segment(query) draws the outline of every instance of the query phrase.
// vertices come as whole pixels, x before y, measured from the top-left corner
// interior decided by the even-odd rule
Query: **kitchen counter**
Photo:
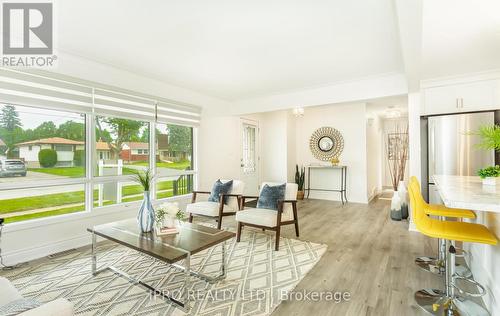
[[[500,213],[500,180],[496,186],[483,185],[480,177],[474,176],[462,176],[440,175],[435,175],[434,180],[442,200],[447,207],[469,209],[477,211],[484,211]]]

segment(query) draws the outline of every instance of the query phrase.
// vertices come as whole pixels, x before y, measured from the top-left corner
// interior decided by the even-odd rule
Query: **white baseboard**
[[[418,232],[418,231],[414,222],[412,221],[410,221],[409,224],[409,229],[407,230],[414,232]]]
[[[2,255],[4,259],[4,263],[7,265],[12,265],[44,257],[49,255],[67,250],[84,246],[90,244],[91,242],[90,234],[85,234],[68,239],[43,245],[37,245],[33,247],[29,248],[25,248],[21,250],[4,253]]]

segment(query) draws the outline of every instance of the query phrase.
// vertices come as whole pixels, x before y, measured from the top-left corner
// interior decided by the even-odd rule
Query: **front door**
[[[242,119],[242,143],[241,174],[241,178],[245,185],[245,194],[250,195],[258,195],[259,191],[259,172],[258,137],[259,128],[258,127],[258,123],[250,120]]]

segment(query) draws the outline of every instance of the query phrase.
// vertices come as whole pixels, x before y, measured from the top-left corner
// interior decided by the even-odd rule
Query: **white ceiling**
[[[482,0],[478,1],[464,0],[440,0],[438,1],[423,1],[422,61],[422,79],[426,79],[489,70],[500,67],[500,0]]]
[[[132,71],[176,85],[228,100],[233,100],[323,85],[381,74],[403,71],[401,56],[392,0],[255,0],[251,1],[235,0],[196,1],[192,0],[107,0],[61,1],[57,3],[57,15],[58,48],[63,51]]]

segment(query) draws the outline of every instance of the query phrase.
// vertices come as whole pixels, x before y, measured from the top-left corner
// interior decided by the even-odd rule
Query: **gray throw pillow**
[[[258,201],[257,208],[262,208],[269,209],[278,210],[278,201],[284,199],[285,195],[286,187],[286,182],[285,184],[274,186],[270,186],[266,184],[261,191]]]
[[[227,181],[229,182],[222,183],[220,179],[215,182],[211,191],[211,193],[208,199],[208,201],[215,202],[219,202],[220,198],[220,194],[226,194],[230,193],[232,188],[233,182],[233,180]],[[228,197],[224,197],[224,204],[228,203],[227,202]]]
[[[41,306],[41,303],[33,299],[27,298],[22,298],[10,302],[2,306],[0,306],[0,315],[4,316],[17,315],[24,312],[38,307]]]

